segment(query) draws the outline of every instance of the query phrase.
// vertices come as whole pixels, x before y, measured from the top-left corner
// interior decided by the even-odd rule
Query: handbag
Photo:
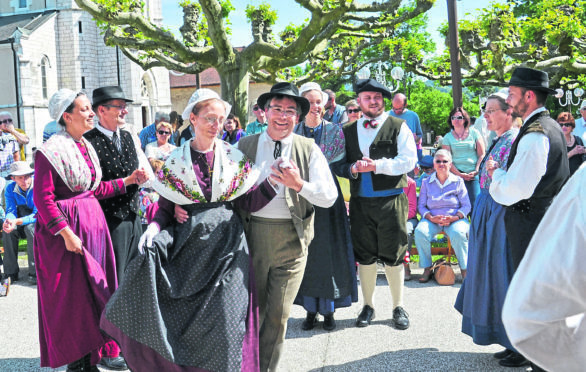
[[[455,283],[455,275],[454,271],[452,267],[451,259],[452,251],[450,246],[447,258],[441,258],[435,261],[432,266],[432,270],[433,276],[436,282],[440,285],[450,286]]]

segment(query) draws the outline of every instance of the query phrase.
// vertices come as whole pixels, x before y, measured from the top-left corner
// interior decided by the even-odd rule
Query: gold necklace
[[[213,170],[207,160],[206,153],[198,152],[198,153],[202,158],[208,169],[208,174],[210,178],[211,178],[213,174]],[[215,153],[216,152],[213,152],[213,155],[211,161],[212,165],[214,163]],[[215,147],[214,145],[214,149],[211,151],[215,151]]]

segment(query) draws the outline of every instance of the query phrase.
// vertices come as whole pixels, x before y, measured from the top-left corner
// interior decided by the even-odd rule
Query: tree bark
[[[221,95],[223,99],[232,105],[232,113],[239,118],[242,127],[244,128],[247,123],[248,117],[248,87],[250,79],[249,78],[248,67],[246,63],[241,63],[240,66],[231,69],[219,70],[221,85]]]

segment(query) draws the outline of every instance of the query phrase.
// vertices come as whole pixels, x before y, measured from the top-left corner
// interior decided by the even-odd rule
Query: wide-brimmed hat
[[[303,84],[299,89],[299,95],[303,97],[303,93],[313,90],[315,90],[319,92],[322,96],[322,105],[325,106],[329,99],[329,95],[321,90],[321,89],[320,85],[314,82],[310,82]]]
[[[224,104],[225,108],[225,116],[227,117],[231,110],[232,106],[227,102],[221,99],[219,95],[214,91],[210,89],[205,88],[201,88],[196,90],[192,95],[189,100],[187,105],[182,114],[182,118],[187,121],[190,117],[190,114],[197,103],[212,99],[216,99],[220,101]]]
[[[17,162],[13,162],[10,166],[10,171],[9,175],[14,176],[19,176],[26,175],[34,173],[34,169],[31,168],[29,163],[25,161],[15,161]]]
[[[419,166],[425,168],[433,168],[433,163],[434,159],[433,156],[429,155],[424,155],[419,162]]]
[[[301,113],[300,117],[304,117],[309,110],[310,106],[309,101],[305,98],[300,96],[298,88],[294,84],[285,82],[277,83],[271,87],[270,92],[260,95],[257,100],[258,105],[262,108],[264,108],[267,101],[272,98],[276,96],[285,96],[290,98],[294,100],[299,105],[301,109]]]
[[[556,90],[549,88],[549,80],[547,72],[525,67],[519,67],[514,70],[510,80],[507,86],[512,86],[530,89],[545,92],[551,95],[555,95],[557,93]]]
[[[96,107],[105,102],[113,100],[123,100],[127,102],[133,102],[133,101],[125,97],[124,93],[121,87],[117,86],[107,86],[105,87],[101,87],[94,90],[92,96],[93,107]]]
[[[382,93],[383,97],[390,99],[392,99],[392,94],[390,90],[386,87],[374,79],[362,79],[357,81],[355,88],[355,92],[358,94],[362,92],[368,91],[373,92],[378,92]]]

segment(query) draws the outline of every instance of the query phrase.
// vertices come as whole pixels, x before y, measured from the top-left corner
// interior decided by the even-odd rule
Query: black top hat
[[[107,86],[105,87],[101,87],[94,90],[92,96],[93,108],[105,102],[113,100],[123,100],[127,102],[134,102],[131,100],[126,98],[122,89],[118,86]]]
[[[362,79],[357,81],[355,88],[356,94],[367,91],[374,92],[378,92],[382,93],[383,97],[390,99],[392,99],[392,94],[390,90],[386,87],[374,79]]]
[[[545,92],[551,95],[556,95],[556,90],[549,88],[549,80],[547,72],[542,71],[534,69],[523,67],[519,67],[514,70],[510,80],[507,86],[512,86],[524,88],[541,91]]]
[[[277,83],[271,87],[270,92],[260,95],[257,100],[257,104],[262,108],[264,108],[267,101],[272,98],[276,96],[285,96],[293,99],[300,107],[302,111],[300,117],[304,117],[308,113],[310,106],[309,102],[306,98],[299,96],[298,88],[294,84],[285,82]]]

